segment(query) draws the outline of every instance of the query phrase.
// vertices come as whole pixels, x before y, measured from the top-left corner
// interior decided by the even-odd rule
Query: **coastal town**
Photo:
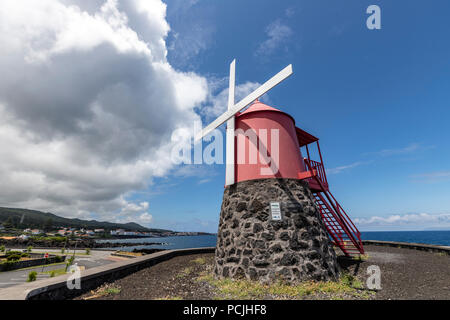
[[[155,232],[133,231],[122,229],[107,230],[103,228],[91,229],[68,227],[59,227],[58,229],[47,232],[42,229],[34,229],[28,228],[21,230],[5,228],[4,226],[0,225],[0,239],[14,239],[27,240],[33,237],[67,237],[72,238],[76,237],[81,238],[89,238],[93,239],[98,238],[123,238],[140,238],[138,237],[146,238],[157,237],[180,236],[191,236],[205,234],[200,232],[183,232],[169,231]]]
[[[89,229],[79,228],[81,229],[74,228],[70,228],[62,227],[55,232],[46,232],[41,229],[32,229],[28,228],[23,230],[22,234],[19,235],[18,238],[23,239],[27,239],[31,236],[73,236],[86,238],[105,237],[109,235],[112,236],[121,236],[144,237],[158,237],[162,235],[160,234],[150,232],[128,231],[123,229],[109,230],[109,231],[102,228],[98,229]]]

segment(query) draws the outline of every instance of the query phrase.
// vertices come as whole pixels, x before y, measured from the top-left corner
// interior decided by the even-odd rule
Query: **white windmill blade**
[[[234,136],[235,122],[235,117],[233,116],[227,121],[226,140],[226,172],[225,185],[230,185],[234,184],[235,170],[234,166],[235,150],[235,140]],[[235,103],[235,58],[230,65],[229,89],[228,102],[228,110],[232,109]]]
[[[291,75],[293,73],[292,69],[292,65],[290,64],[246,97],[239,102],[232,108],[228,110],[211,123],[195,136],[195,141],[199,140],[211,132],[249,104],[261,96],[281,82]]]

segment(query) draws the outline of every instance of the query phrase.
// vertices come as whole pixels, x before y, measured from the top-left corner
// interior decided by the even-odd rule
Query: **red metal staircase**
[[[364,250],[361,239],[360,233],[343,209],[328,189],[328,185],[322,163],[310,160],[305,157],[305,163],[311,174],[309,179],[311,190],[314,195],[316,204],[319,210],[329,235],[335,245],[339,247],[346,256],[351,256],[364,254]]]

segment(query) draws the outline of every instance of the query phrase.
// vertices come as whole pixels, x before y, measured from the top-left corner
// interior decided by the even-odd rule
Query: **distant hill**
[[[37,228],[42,229],[50,225],[54,228],[59,227],[68,227],[94,229],[101,228],[108,230],[117,229],[122,229],[130,231],[153,232],[159,233],[166,232],[172,232],[169,230],[147,228],[133,222],[123,224],[101,221],[64,218],[51,213],[25,209],[11,208],[0,207],[0,224],[10,224],[15,227],[23,229],[28,228]]]

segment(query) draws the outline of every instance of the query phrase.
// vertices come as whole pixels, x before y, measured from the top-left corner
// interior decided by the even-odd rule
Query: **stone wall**
[[[262,179],[241,182],[225,188],[221,210],[217,243],[214,272],[219,278],[226,277],[244,277],[265,282],[281,279],[292,282],[309,279],[320,280],[333,280],[338,278],[339,272],[336,256],[319,213],[316,207],[310,189],[305,181],[293,179]],[[270,202],[279,202],[281,206],[282,216],[281,221],[272,220],[270,209]]]

